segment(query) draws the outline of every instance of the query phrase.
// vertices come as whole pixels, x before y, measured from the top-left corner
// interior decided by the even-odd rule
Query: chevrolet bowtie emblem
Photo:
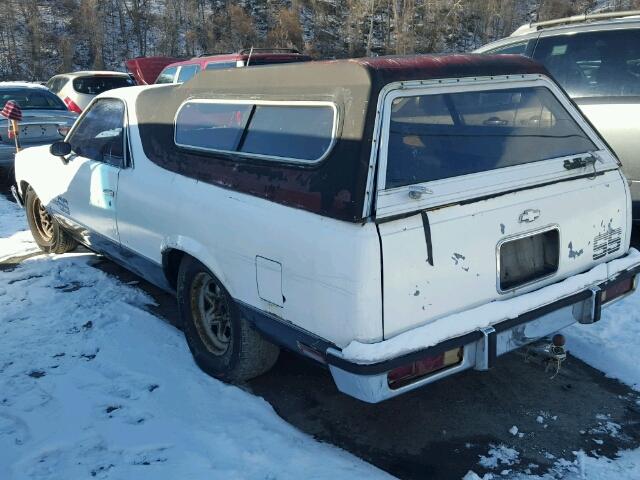
[[[535,209],[528,209],[519,215],[519,222],[522,223],[530,223],[534,221],[540,217],[540,211]]]

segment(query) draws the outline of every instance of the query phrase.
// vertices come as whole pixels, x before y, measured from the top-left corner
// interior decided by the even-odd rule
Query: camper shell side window
[[[305,164],[314,164],[323,160],[329,153],[336,140],[338,113],[337,107],[332,102],[293,102],[230,100],[209,100],[200,99],[184,101],[176,113],[174,142],[179,147],[205,152],[223,153],[269,161]]]

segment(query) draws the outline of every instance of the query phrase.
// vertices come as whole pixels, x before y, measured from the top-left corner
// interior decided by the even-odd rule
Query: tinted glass
[[[176,119],[175,141],[178,145],[212,150],[235,151],[238,145],[252,109],[252,105],[203,103],[190,102],[184,105],[180,110]]]
[[[173,83],[177,71],[177,67],[167,67],[161,72],[155,82],[157,84],[162,84]]]
[[[464,175],[596,150],[595,146],[548,89],[537,87],[515,89],[403,97],[393,100],[389,135],[386,186],[390,188]]]
[[[62,78],[58,77],[53,77],[48,81],[46,85],[48,89],[52,92],[57,94],[61,89],[62,85],[63,85]]]
[[[496,49],[486,52],[486,54],[515,54],[524,55],[527,47],[528,41],[516,43],[500,47]]]
[[[7,101],[13,100],[24,110],[44,109],[49,110],[67,110],[66,106],[57,96],[45,89],[41,88],[12,88],[8,89],[0,89],[0,105],[4,106]]]
[[[307,61],[307,58],[303,56],[299,57],[289,56],[277,57],[279,56],[268,56],[265,58],[255,57],[251,57],[249,64],[249,66],[260,66],[276,64],[293,63]]]
[[[230,68],[235,68],[237,63],[233,62],[218,62],[216,63],[208,63],[206,66],[206,70],[214,70]]]
[[[631,96],[640,95],[640,29],[592,32],[544,38],[539,40],[533,57],[544,64],[554,77],[572,97],[615,96]]]
[[[240,150],[247,153],[311,161],[319,159],[328,149],[332,140],[334,113],[331,107],[257,105]]]
[[[108,163],[115,166],[122,166],[124,159],[124,116],[125,112],[124,105],[121,101],[113,99],[102,99],[95,102],[84,116],[68,141],[71,145],[73,152],[80,156],[93,160]]]
[[[94,76],[90,77],[81,77],[73,79],[73,87],[76,92],[83,94],[97,95],[105,91],[113,89],[131,86],[135,85],[135,83],[130,77],[104,76]]]
[[[200,69],[200,65],[184,65],[180,70],[177,82],[180,83],[186,82],[198,73]]]

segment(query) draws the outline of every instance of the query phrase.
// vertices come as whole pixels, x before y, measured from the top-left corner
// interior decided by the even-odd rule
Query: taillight
[[[629,277],[616,282],[600,292],[602,304],[610,302],[627,294],[635,290],[637,285],[637,276],[635,277]]]
[[[409,384],[416,380],[443,369],[461,363],[463,356],[463,348],[456,348],[438,355],[424,358],[407,365],[402,366],[392,370],[388,374],[388,384],[391,389],[396,389]]]
[[[64,102],[67,106],[68,110],[79,114],[82,112],[82,109],[72,100],[68,97],[64,97]]]

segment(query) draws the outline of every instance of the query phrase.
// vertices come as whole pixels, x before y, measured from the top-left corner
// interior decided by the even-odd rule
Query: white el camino
[[[22,151],[16,158],[17,198],[23,203],[35,240],[45,252],[65,253],[80,243],[116,261],[151,282],[176,294],[187,342],[199,366],[207,373],[234,383],[268,371],[284,347],[328,367],[339,390],[367,402],[379,402],[467,369],[489,370],[500,355],[546,337],[571,324],[598,322],[603,307],[635,290],[640,255],[629,247],[631,225],[629,189],[617,158],[540,65],[521,57],[468,56],[381,58],[308,63],[204,72],[183,85],[127,88],[105,92],[93,100],[63,141]]]

